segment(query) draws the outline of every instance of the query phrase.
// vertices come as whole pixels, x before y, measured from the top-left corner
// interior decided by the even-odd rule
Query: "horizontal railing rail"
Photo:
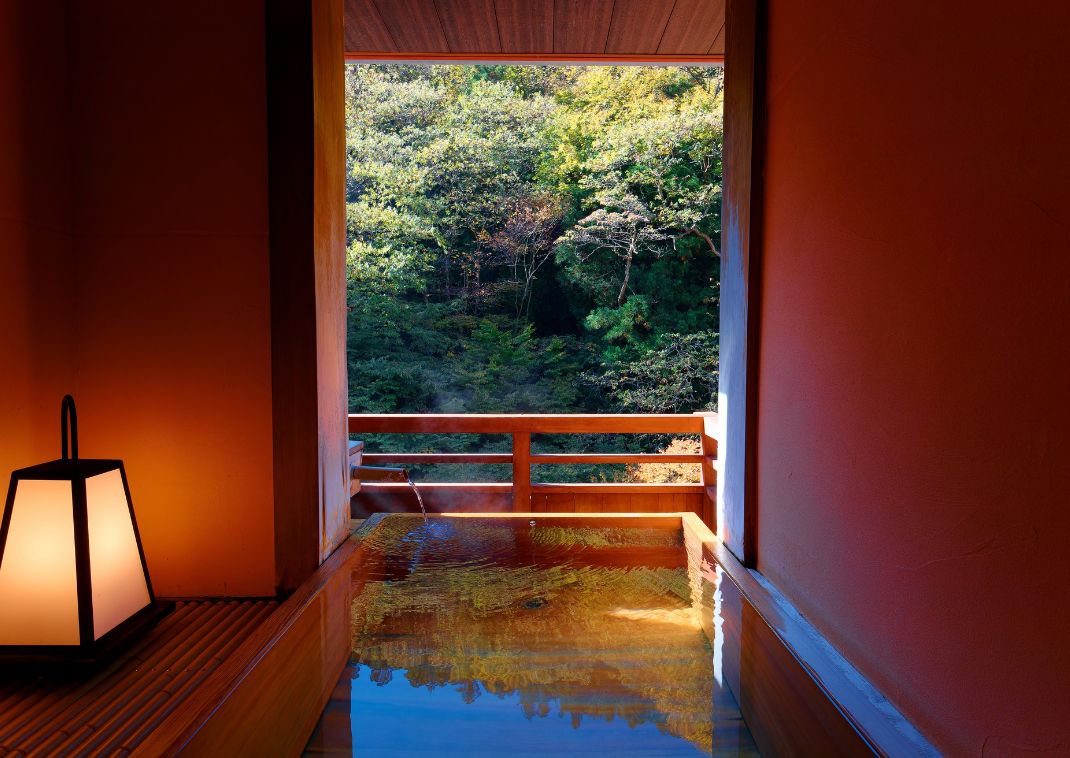
[[[645,497],[702,496],[701,514],[708,523],[712,518],[716,479],[716,413],[690,414],[355,414],[349,416],[349,433],[354,434],[463,434],[510,435],[513,449],[508,453],[409,453],[363,452],[361,465],[497,464],[511,466],[511,482],[479,484],[441,482],[425,483],[420,486],[454,492],[511,493],[513,510],[519,511],[531,510],[533,496],[553,497],[563,495],[621,497],[631,495],[640,500]],[[700,482],[679,484],[627,483],[532,483],[530,466],[563,464],[700,464]],[[531,436],[540,434],[665,434],[700,435],[701,453],[531,453]],[[401,491],[402,484],[375,484],[377,491]]]
[[[349,416],[349,431],[357,433],[450,433],[511,434],[515,433],[546,434],[572,433],[591,434],[605,433],[698,434],[703,432],[703,415],[695,414],[358,414]]]

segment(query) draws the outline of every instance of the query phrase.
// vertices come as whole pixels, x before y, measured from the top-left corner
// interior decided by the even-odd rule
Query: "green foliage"
[[[368,65],[347,68],[347,212],[350,409],[355,412],[683,412],[712,408],[716,402],[721,166],[722,75],[719,69],[650,67],[419,66]],[[454,437],[433,440],[436,450],[499,449],[503,440]],[[380,440],[396,449],[427,449],[428,440]],[[573,442],[549,441],[551,449],[564,449]]]

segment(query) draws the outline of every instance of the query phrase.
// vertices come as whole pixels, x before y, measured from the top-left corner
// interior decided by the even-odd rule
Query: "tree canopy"
[[[425,66],[363,65],[347,68],[347,211],[350,411],[355,412],[688,412],[714,408],[717,386],[719,249],[721,200],[722,75],[720,69],[700,67]]]

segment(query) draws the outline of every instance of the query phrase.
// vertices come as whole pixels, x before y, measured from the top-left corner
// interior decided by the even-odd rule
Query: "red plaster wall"
[[[106,0],[70,4],[71,147],[74,245],[72,271],[78,285],[73,365],[85,455],[124,457],[155,588],[160,595],[266,595],[274,593],[274,568],[264,46],[263,0],[204,0],[160,4]]]
[[[816,2],[770,1],[768,131],[758,444],[758,563],[763,571],[943,750],[952,755],[1070,754],[1070,578],[1070,152],[1066,30],[1070,27],[1070,5],[1063,3]]]
[[[66,60],[51,53],[50,44],[65,26],[60,5],[52,3],[20,3],[13,0],[0,0],[0,480],[0,493],[6,495],[9,471],[59,456],[59,403],[71,375],[62,342],[70,322],[64,305],[72,290],[64,269],[71,249],[68,156],[66,148]]]

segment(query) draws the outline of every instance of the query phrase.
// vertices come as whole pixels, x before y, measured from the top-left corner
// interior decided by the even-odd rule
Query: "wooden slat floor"
[[[0,755],[4,758],[55,755],[100,756],[126,756],[132,754],[151,732],[179,707],[197,688],[279,604],[272,600],[195,600],[178,602],[175,611],[163,619],[144,638],[105,667],[87,678],[34,677],[0,672]]]

